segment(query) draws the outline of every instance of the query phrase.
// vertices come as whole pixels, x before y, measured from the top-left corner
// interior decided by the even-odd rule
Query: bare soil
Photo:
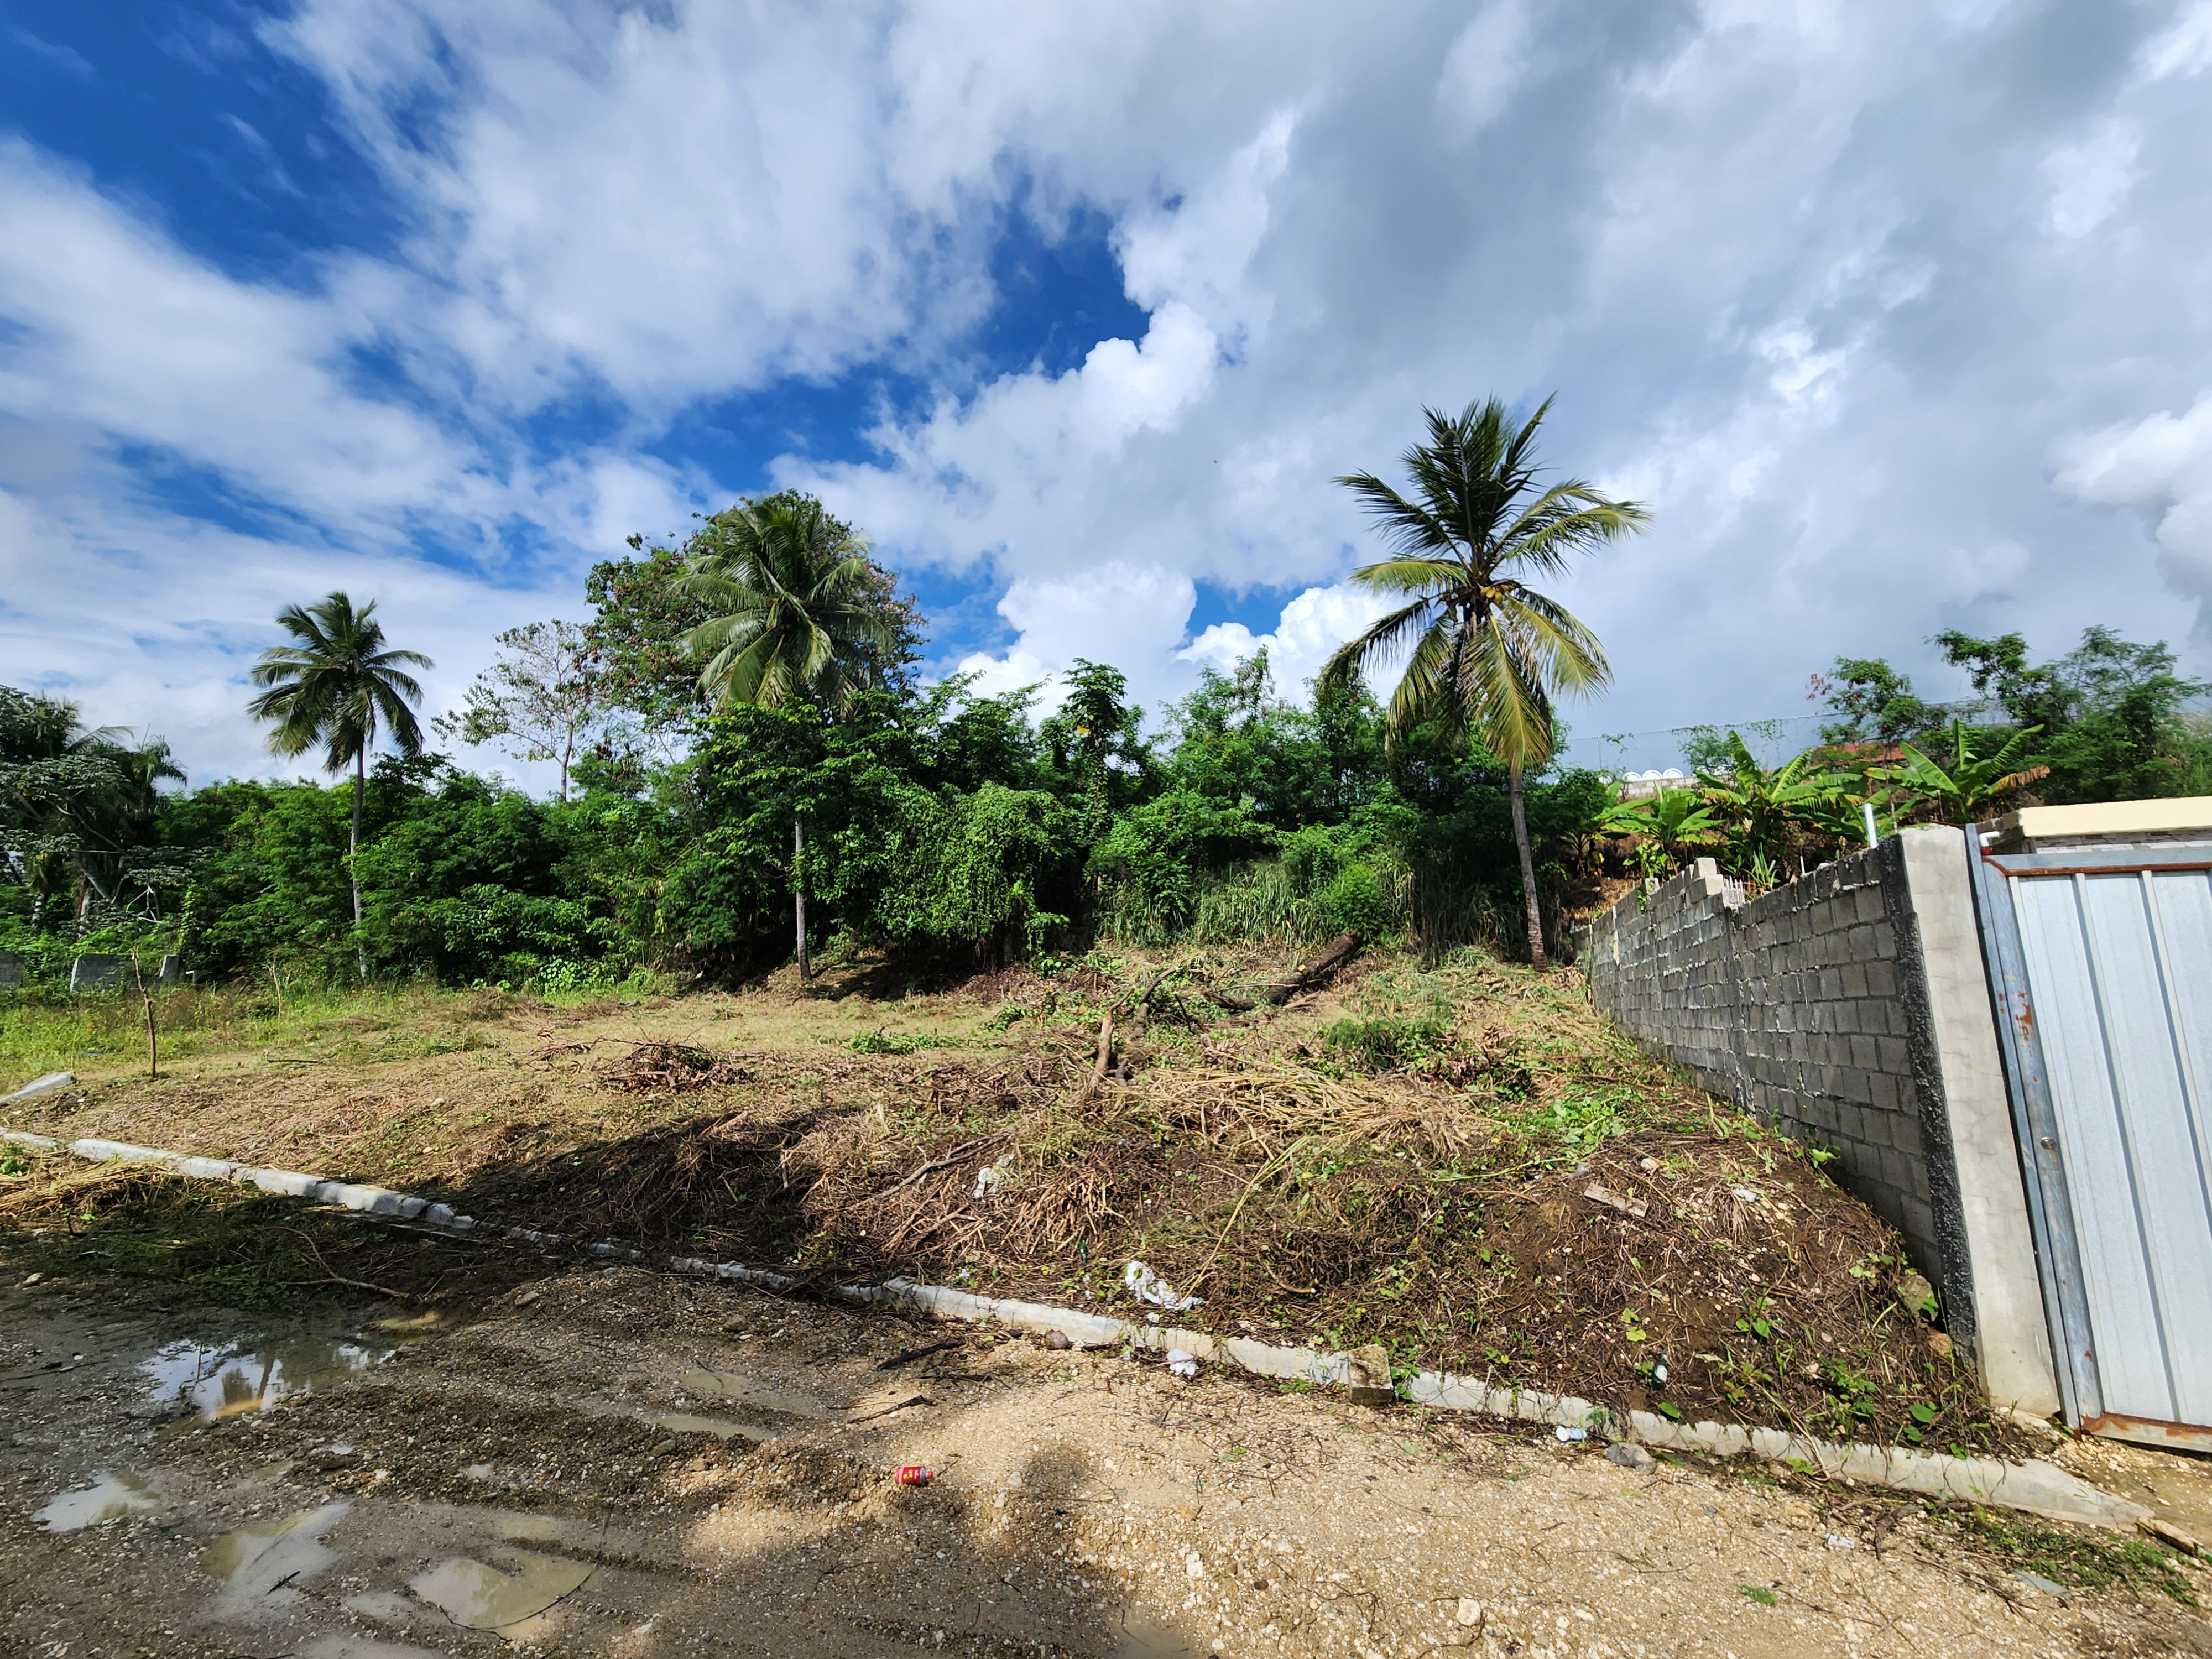
[[[20,1233],[1,1237],[0,1386],[10,1430],[0,1459],[0,1651],[61,1658],[93,1653],[382,1659],[474,1654],[872,1656],[896,1651],[1164,1659],[1169,1656],[1715,1656],[2212,1653],[2201,1608],[2212,1571],[2071,1528],[2027,1527],[2019,1548],[2085,1562],[2102,1586],[2057,1596],[2031,1586],[1978,1516],[1754,1467],[1668,1461],[1638,1473],[1596,1453],[1410,1407],[1372,1411],[1220,1374],[1181,1383],[1157,1365],[994,1334],[612,1270],[546,1264],[495,1293],[425,1311],[343,1295],[278,1314],[228,1311]],[[2128,1451],[2130,1477],[2201,1498],[2212,1484],[2189,1460]],[[927,1487],[896,1486],[892,1471],[915,1463],[936,1472]]]

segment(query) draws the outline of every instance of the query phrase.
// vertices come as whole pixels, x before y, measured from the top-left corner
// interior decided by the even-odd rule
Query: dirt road
[[[1802,1487],[1737,1467],[1620,1468],[1601,1454],[1403,1409],[1367,1410],[1224,1376],[1178,1382],[1155,1363],[614,1270],[562,1272],[459,1316],[362,1314],[321,1325],[210,1310],[155,1287],[72,1274],[23,1286],[18,1261],[0,1293],[0,1393],[10,1432],[0,1463],[0,1652],[53,1659],[132,1654],[358,1659],[473,1653],[860,1655],[1420,1655],[1455,1649],[1517,1656],[2212,1652],[2203,1614],[2154,1592],[2118,1588],[2063,1599],[2034,1588],[1917,1504],[1863,1491]],[[927,1488],[899,1488],[890,1472],[909,1462],[938,1471]]]

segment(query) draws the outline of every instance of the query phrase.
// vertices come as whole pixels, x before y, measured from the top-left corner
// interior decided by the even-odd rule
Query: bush
[[[1395,1069],[1419,1062],[1439,1052],[1449,1043],[1449,1022],[1438,1018],[1347,1018],[1327,1029],[1324,1040],[1369,1070],[1381,1071]]]

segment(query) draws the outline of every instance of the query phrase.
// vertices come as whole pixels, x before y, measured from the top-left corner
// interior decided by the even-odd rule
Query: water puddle
[[[301,1335],[260,1344],[236,1343],[213,1345],[187,1340],[169,1344],[140,1364],[156,1405],[187,1404],[204,1419],[214,1420],[266,1408],[286,1396],[324,1391],[359,1378],[396,1352],[391,1346],[322,1335]]]
[[[684,1393],[701,1399],[726,1399],[788,1415],[825,1420],[833,1415],[830,1407],[811,1395],[766,1388],[738,1373],[700,1370],[684,1372],[676,1378],[677,1387]]]
[[[201,1554],[198,1565],[204,1572],[224,1583],[217,1612],[228,1617],[291,1605],[302,1597],[294,1584],[319,1574],[337,1558],[319,1540],[350,1510],[350,1504],[342,1500],[278,1520],[249,1525],[219,1536]]]
[[[583,1585],[596,1570],[589,1564],[522,1551],[508,1551],[519,1565],[510,1573],[465,1557],[450,1559],[410,1581],[408,1588],[417,1596],[444,1612],[453,1622],[465,1628],[495,1631],[512,1640],[529,1640],[550,1631],[551,1622],[538,1616]]]
[[[158,1504],[145,1476],[126,1471],[100,1474],[92,1487],[58,1495],[30,1517],[50,1532],[69,1532],[114,1521],[155,1509]]]
[[[779,1437],[775,1431],[729,1419],[677,1413],[643,1413],[643,1419],[675,1433],[706,1433],[725,1439],[739,1438],[756,1443],[774,1441]]]

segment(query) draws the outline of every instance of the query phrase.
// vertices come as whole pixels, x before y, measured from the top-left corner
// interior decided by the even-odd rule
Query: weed
[[[1325,1041],[1370,1071],[1382,1072],[1413,1065],[1437,1053],[1449,1042],[1449,1023],[1438,1018],[1347,1018],[1331,1026],[1323,1033]]]
[[[2070,1588],[2094,1590],[2121,1586],[2139,1590],[2154,1589],[2186,1606],[2197,1605],[2188,1583],[2163,1547],[2145,1540],[2110,1538],[2096,1534],[2063,1530],[2019,1514],[1978,1507],[1960,1510],[1936,1510],[1934,1516],[1954,1527],[1964,1541],[1978,1547],[2012,1566],[2023,1568]]]
[[[879,1029],[873,1033],[863,1033],[851,1039],[849,1046],[854,1053],[867,1054],[905,1055],[927,1048],[943,1045],[947,1040],[938,1034],[928,1032],[893,1034]]]

